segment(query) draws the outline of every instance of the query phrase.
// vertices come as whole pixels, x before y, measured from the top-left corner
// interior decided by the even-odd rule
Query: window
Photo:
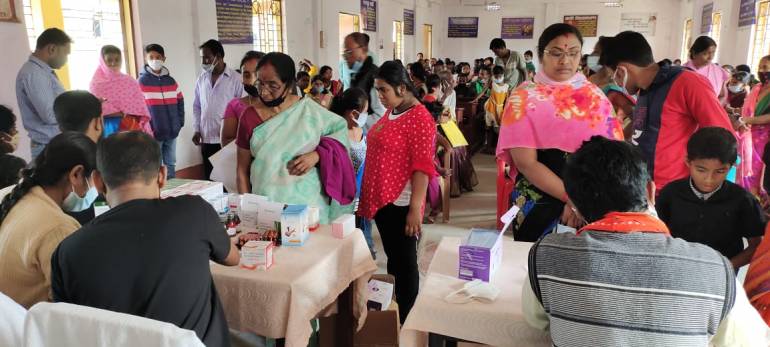
[[[29,0],[23,0],[23,6],[26,26],[31,50],[35,49],[37,37],[46,27],[60,27],[72,38],[71,53],[68,58],[68,64],[57,72],[65,89],[89,89],[90,82],[100,58],[101,47],[105,45],[114,45],[123,51],[123,64],[122,71],[136,76],[132,34],[129,0],[47,0],[43,1]]]
[[[400,21],[393,21],[393,42],[394,46],[393,51],[393,60],[399,59],[398,60],[404,61],[403,50],[403,23]]]
[[[752,70],[756,69],[761,58],[769,53],[770,53],[770,35],[768,35],[768,31],[770,31],[770,23],[768,23],[768,17],[770,9],[770,1],[766,0],[761,0],[757,6],[757,16],[756,23],[754,26],[754,40],[752,45],[751,62],[750,61]]]
[[[423,46],[424,58],[428,59],[432,58],[432,25],[428,24],[423,24]]]
[[[689,51],[692,39],[692,29],[693,23],[692,19],[686,19],[684,23],[682,43],[680,59],[685,62],[689,60]]]
[[[719,47],[719,44],[721,28],[722,12],[714,12],[712,15],[712,23],[708,35],[717,43],[717,47]],[[714,57],[714,61],[718,61],[719,50],[718,49]]]
[[[283,27],[282,14],[282,5],[281,0],[253,0],[253,20],[254,50],[265,52],[284,52],[282,25]]]

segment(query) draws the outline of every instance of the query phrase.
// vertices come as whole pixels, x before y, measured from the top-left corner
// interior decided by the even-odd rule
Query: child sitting
[[[490,89],[490,98],[485,102],[486,120],[486,146],[482,152],[486,154],[495,154],[495,150],[497,145],[497,138],[501,119],[504,109],[505,102],[509,93],[510,86],[504,82],[504,70],[502,66],[495,66],[492,71],[493,75],[493,82]]]
[[[687,145],[687,165],[690,171],[690,177],[670,183],[661,192],[656,204],[656,208],[660,218],[667,224],[673,236],[704,244],[718,251],[730,260],[735,270],[749,263],[756,248],[761,240],[766,222],[765,217],[756,198],[739,186],[726,180],[726,176],[737,160],[737,143],[733,134],[722,128],[706,127],[698,130],[690,139]],[[748,247],[744,249],[743,238],[748,238]]]

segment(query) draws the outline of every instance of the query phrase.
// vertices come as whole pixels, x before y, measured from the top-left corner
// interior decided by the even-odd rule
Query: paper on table
[[[228,192],[237,192],[236,174],[237,156],[237,147],[234,140],[219,151],[212,155],[209,159],[213,167],[211,174],[211,179],[215,181],[222,182]]]
[[[281,221],[281,217],[283,210],[284,204],[280,203],[264,200],[259,202],[259,212],[257,216],[257,220],[258,228],[265,230],[276,230],[276,223],[279,223]]]

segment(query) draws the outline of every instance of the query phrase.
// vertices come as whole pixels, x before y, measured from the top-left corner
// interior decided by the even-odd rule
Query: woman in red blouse
[[[416,97],[418,93],[409,78],[403,65],[395,61],[388,61],[380,67],[375,77],[375,86],[381,102],[389,110],[367,133],[368,148],[358,214],[365,218],[374,219],[381,236],[388,263],[388,273],[395,277],[395,290],[402,323],[404,322],[417,296],[419,279],[417,263],[417,241],[420,235],[427,187],[430,178],[437,175],[433,162],[435,135],[435,123],[431,115]]]

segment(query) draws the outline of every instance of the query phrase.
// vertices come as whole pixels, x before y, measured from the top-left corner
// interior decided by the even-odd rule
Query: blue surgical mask
[[[75,192],[74,188],[64,200],[62,205],[62,209],[69,212],[80,212],[90,208],[93,203],[94,203],[98,196],[98,192],[94,186],[90,186],[86,180],[87,185],[89,188],[83,197],[78,196]]]
[[[596,55],[589,55],[587,58],[587,65],[591,71],[598,72],[602,67],[603,66],[599,64],[599,61],[600,57]]]
[[[360,113],[359,114],[356,120],[356,122],[358,127],[363,128],[366,124],[368,120],[368,113],[365,111]]]
[[[350,67],[351,72],[357,73],[361,68],[363,66],[363,62],[361,61],[355,61],[352,67]]]
[[[315,94],[319,94],[324,93],[322,92],[326,89],[323,87],[319,87],[315,86],[317,87],[313,87],[313,90]]]

